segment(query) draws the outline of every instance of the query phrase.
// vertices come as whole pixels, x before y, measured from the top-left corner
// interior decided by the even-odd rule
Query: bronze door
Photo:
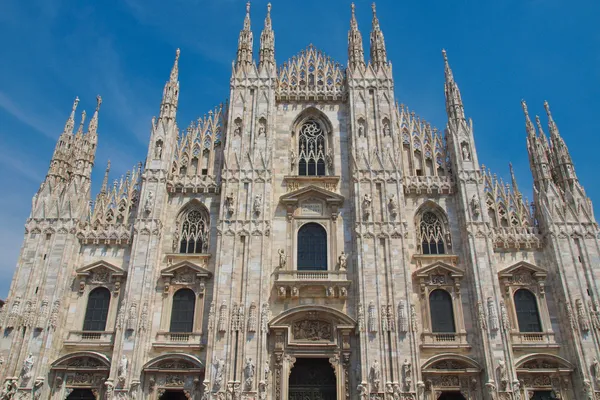
[[[289,382],[289,391],[288,400],[337,400],[336,385],[336,379],[333,368],[327,359],[321,359],[299,358],[295,363],[290,375]]]

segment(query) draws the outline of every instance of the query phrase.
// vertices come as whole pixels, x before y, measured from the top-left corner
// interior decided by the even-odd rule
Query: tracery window
[[[514,301],[517,317],[519,329],[520,332],[542,332],[542,330],[536,297],[532,292],[526,289],[519,289],[514,294]]]
[[[324,176],[326,163],[325,157],[326,153],[325,142],[325,135],[320,125],[314,120],[308,120],[301,126],[299,134],[298,153],[298,174],[301,176]]]
[[[98,287],[90,292],[88,299],[84,321],[83,331],[105,331],[109,308],[110,300],[110,291],[103,287]]]
[[[456,331],[454,317],[452,298],[448,292],[442,289],[436,289],[431,292],[429,296],[429,301],[432,332],[453,333]]]
[[[421,246],[422,254],[428,255],[445,254],[448,246],[446,244],[446,234],[443,221],[432,211],[427,211],[422,214],[418,229],[418,239]]]
[[[180,253],[201,253],[205,252],[208,245],[208,224],[204,213],[198,209],[191,209],[184,217],[181,225],[180,244]]]
[[[196,298],[195,293],[190,289],[180,289],[174,294],[173,298],[170,328],[170,332],[193,332],[193,326]]]
[[[297,261],[297,270],[327,270],[327,235],[325,229],[320,225],[316,223],[307,223],[300,228],[298,232],[297,250],[298,254]]]

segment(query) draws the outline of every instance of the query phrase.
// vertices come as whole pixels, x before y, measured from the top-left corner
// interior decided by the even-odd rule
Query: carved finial
[[[74,101],[72,106],[72,110],[68,119],[65,125],[64,132],[67,133],[72,133],[74,128],[75,112],[79,102],[79,98],[77,96]]]
[[[105,194],[107,193],[108,185],[108,181],[111,163],[110,164],[110,160],[108,160],[102,185],[101,189],[101,193]]]
[[[176,51],[176,55],[170,77],[170,80],[173,82],[177,81],[178,77],[178,62],[180,54],[180,50],[179,47]]]
[[[74,101],[72,108],[72,112],[75,112],[79,102],[80,101],[78,97],[76,97],[76,99]]]
[[[528,108],[526,103],[524,99],[522,99],[521,102],[523,111],[526,117],[529,118]]]
[[[79,127],[77,133],[77,135],[81,135],[83,134],[83,130],[86,117],[86,112],[85,109],[82,113],[82,115]]]
[[[102,103],[102,97],[99,95],[98,94],[96,98],[97,102],[97,105],[95,111],[96,112],[98,112]]]
[[[544,101],[544,107],[549,118],[552,118],[552,115],[550,110],[549,103],[546,101]]]
[[[515,194],[520,195],[514,171],[513,166],[511,162],[509,162],[509,167],[513,189],[515,193]]]

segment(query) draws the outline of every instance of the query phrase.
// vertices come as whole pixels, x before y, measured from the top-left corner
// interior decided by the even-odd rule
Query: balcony
[[[560,347],[555,341],[555,336],[554,332],[511,332],[511,337],[513,349],[520,349],[543,348],[556,348]]]
[[[275,276],[275,285],[279,299],[289,297],[293,298],[304,297],[317,297],[346,298],[348,294],[348,288],[351,282],[347,278],[347,271],[343,270],[335,271],[305,271],[291,270],[287,271],[276,271]]]
[[[471,347],[467,341],[467,336],[466,332],[437,332],[433,333],[429,332],[423,332],[421,336],[422,343],[421,344],[421,348],[427,348],[431,349],[442,348],[446,349],[455,348],[469,348]]]
[[[80,346],[103,347],[109,347],[113,345],[114,335],[114,331],[69,331],[67,338],[64,342],[64,346]]]
[[[158,332],[155,340],[152,344],[153,347],[158,348],[176,348],[195,349],[200,350],[204,349],[206,343],[205,342],[202,337],[202,333],[196,332]]]

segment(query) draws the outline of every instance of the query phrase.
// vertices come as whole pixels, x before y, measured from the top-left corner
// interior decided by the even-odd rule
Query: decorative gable
[[[83,294],[86,285],[96,285],[113,286],[113,290],[115,295],[119,292],[121,284],[126,275],[126,271],[121,268],[102,260],[90,264],[76,270],[77,277],[79,278],[79,290],[80,294]]]
[[[324,216],[327,210],[331,218],[336,218],[344,201],[344,197],[338,194],[314,185],[310,185],[306,187],[286,194],[280,197],[280,202],[286,206],[288,219],[291,219],[294,215],[299,216],[306,216],[315,217]]]
[[[161,276],[164,282],[164,288],[165,294],[168,293],[172,285],[176,286],[197,287],[200,293],[203,293],[205,289],[205,281],[212,277],[212,273],[206,269],[189,261],[183,261],[181,262],[166,268],[161,271]]]
[[[464,270],[456,266],[439,261],[432,264],[418,268],[414,274],[415,278],[418,279],[422,295],[425,296],[427,292],[427,287],[444,287],[448,289],[453,287],[458,293],[460,290],[460,282],[464,276]]]

